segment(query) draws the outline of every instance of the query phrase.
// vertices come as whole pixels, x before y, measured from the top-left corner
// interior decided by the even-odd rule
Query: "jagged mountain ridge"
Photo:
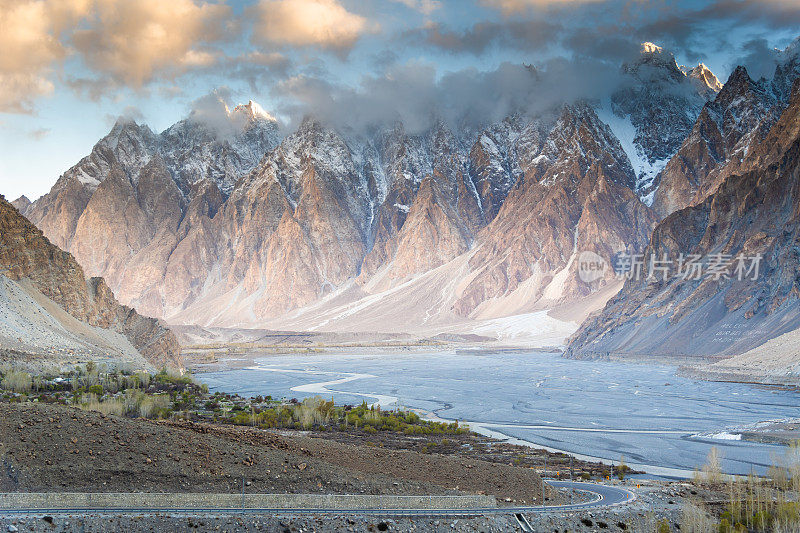
[[[139,171],[157,154],[166,162],[175,181],[184,196],[190,196],[192,187],[197,182],[210,178],[222,191],[231,191],[234,181],[255,166],[263,154],[277,144],[279,133],[276,119],[264,116],[251,102],[226,112],[228,120],[224,126],[217,125],[213,128],[201,117],[191,115],[157,136],[145,125],[140,125],[128,118],[119,118],[109,133],[94,146],[90,154],[60,176],[50,192],[37,200],[26,211],[26,216],[46,233],[52,242],[63,249],[69,249],[79,218],[96,190],[115,166],[122,171],[135,186]]]
[[[617,139],[588,105],[566,106],[545,141],[536,162],[516,185],[497,217],[484,233],[470,263],[477,272],[464,289],[456,305],[460,313],[467,315],[493,299],[523,289],[525,305],[530,306],[543,297],[555,302],[567,295],[586,296],[601,285],[600,279],[592,285],[583,283],[567,270],[578,251],[594,251],[608,260],[617,253],[630,249],[637,250],[643,248],[655,220],[633,191],[636,178],[630,163]]]
[[[707,276],[696,280],[673,276],[665,280],[630,279],[600,314],[587,321],[571,340],[568,353],[578,358],[621,353],[657,355],[731,355],[746,352],[770,340],[800,327],[800,283],[797,252],[800,232],[800,83],[796,81],[788,106],[763,139],[753,143],[741,167],[744,171],[726,176],[717,190],[696,205],[672,213],[655,230],[645,255],[676,257],[693,254],[707,258],[723,253],[733,260],[728,276]],[[763,257],[757,274],[740,276],[735,270],[739,255],[745,258]],[[744,265],[749,270],[752,260]]]
[[[781,52],[772,79],[753,80],[742,66],[737,67],[714,99],[703,107],[690,133],[683,142],[680,148],[658,177],[659,185],[654,198],[653,207],[661,218],[684,207],[700,203],[717,189],[727,176],[748,170],[744,164],[753,146],[763,140],[788,105],[791,85],[800,74],[800,38]]]
[[[566,270],[577,244],[607,257],[624,249],[640,250],[653,218],[635,197],[641,193],[641,179],[631,167],[627,151],[599,121],[584,111],[582,127],[604,138],[558,157],[559,141],[569,147],[573,140],[559,139],[554,127],[562,109],[531,119],[520,114],[477,131],[453,131],[441,122],[422,134],[406,135],[400,123],[369,136],[342,134],[310,119],[270,150],[238,181],[230,179],[235,143],[228,142],[225,149],[210,149],[207,128],[191,134],[192,121],[182,121],[159,136],[133,123],[118,124],[112,140],[99,143],[91,155],[63,176],[52,192],[31,207],[28,215],[76,256],[89,273],[104,275],[121,300],[147,313],[183,322],[255,324],[343,293],[354,299],[391,290],[470,253],[464,284],[451,288],[447,312],[462,316],[496,316],[535,306],[558,273]],[[542,301],[582,296],[600,289],[605,283],[583,284],[570,272],[563,272]],[[521,230],[520,243],[510,260],[517,269],[513,279],[496,280],[509,231]],[[680,87],[711,78],[700,69],[693,77],[676,68],[673,60],[657,66],[678,77]],[[526,233],[522,225],[507,225],[516,216],[531,221],[531,215],[554,223]],[[596,164],[568,160],[583,150],[588,145]],[[204,171],[177,153],[203,154]],[[574,173],[570,180],[549,179],[560,165]],[[533,212],[524,204],[533,197],[545,202]],[[610,145],[613,171],[601,162]],[[702,91],[692,84],[692,94],[715,92],[707,83]],[[636,224],[624,229],[618,221],[635,217]],[[592,239],[609,237],[609,245],[595,246]],[[509,208],[502,224],[507,197],[518,197]],[[530,243],[540,250],[529,259]],[[96,180],[73,179],[94,173]],[[200,148],[191,150],[193,137]],[[561,198],[548,189],[562,190]],[[652,131],[670,127],[666,122]],[[545,236],[550,244],[538,243]]]
[[[715,75],[702,63],[691,69],[679,66],[673,54],[651,43],[643,43],[640,57],[621,66],[621,87],[611,95],[610,102],[604,103],[601,109],[601,117],[612,129],[623,145],[636,173],[636,191],[646,204],[652,203],[653,194],[658,185],[657,177],[666,164],[676,153],[690,131],[705,103],[714,97],[723,88]]]

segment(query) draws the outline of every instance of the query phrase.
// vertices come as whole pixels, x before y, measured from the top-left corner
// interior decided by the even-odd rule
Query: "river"
[[[197,374],[211,389],[248,396],[269,395],[275,398],[302,398],[319,394],[340,403],[376,403],[385,408],[405,407],[423,410],[444,419],[470,422],[475,430],[521,443],[528,443],[591,458],[617,462],[624,456],[626,463],[656,475],[684,477],[703,464],[712,445],[722,451],[724,472],[733,474],[762,473],[785,453],[786,447],[738,440],[737,428],[765,421],[800,416],[800,394],[790,391],[732,383],[705,382],[677,376],[675,367],[604,361],[577,361],[546,353],[459,354],[451,351],[424,354],[336,355],[302,355],[264,356],[252,368]]]

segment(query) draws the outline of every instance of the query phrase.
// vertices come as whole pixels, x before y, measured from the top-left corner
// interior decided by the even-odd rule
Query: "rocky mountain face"
[[[71,250],[79,219],[97,189],[115,167],[123,172],[134,188],[140,171],[153,157],[158,156],[165,162],[183,196],[190,196],[193,184],[210,178],[223,190],[230,190],[235,180],[255,166],[265,152],[276,145],[279,133],[276,121],[251,103],[226,112],[226,120],[221,125],[217,119],[212,127],[201,117],[193,115],[175,125],[160,135],[153,133],[148,127],[124,118],[119,119],[109,133],[94,146],[91,153],[62,175],[48,194],[37,200],[26,212],[26,216],[39,227],[54,244],[65,250]]]
[[[787,107],[762,139],[754,138],[739,166],[742,170],[723,179],[718,189],[696,204],[669,215],[655,230],[643,257],[668,258],[672,263],[672,276],[632,277],[599,315],[587,321],[570,343],[569,354],[578,357],[623,353],[658,355],[705,355],[742,353],[800,326],[800,265],[797,251],[800,238],[800,82],[796,82]],[[753,87],[743,72],[737,71],[720,94],[725,97],[729,89],[741,95],[740,86]],[[702,266],[701,270],[689,269],[690,260]]]
[[[682,145],[706,102],[714,98],[722,87],[718,79],[705,65],[701,64],[691,69],[679,66],[671,53],[651,43],[644,43],[639,58],[623,65],[621,69],[621,88],[611,95],[610,102],[601,108],[601,115],[621,142],[634,168],[636,179],[635,189],[646,203],[652,203],[654,192],[658,185],[657,176]]]
[[[24,195],[10,203],[24,216],[32,204],[28,197]]]
[[[586,282],[576,275],[577,252],[592,251],[609,263],[620,254],[641,252],[657,219],[648,206],[658,164],[674,154],[708,99],[720,90],[714,76],[703,67],[680,69],[671,54],[646,46],[640,58],[622,68],[625,82],[607,106],[588,103],[561,106],[532,117],[522,111],[499,122],[468,130],[437,120],[425,132],[407,132],[401,122],[363,133],[341,132],[310,118],[281,140],[276,122],[253,103],[226,112],[224,123],[194,114],[158,135],[132,121],[120,121],[87,157],[60,177],[52,191],[26,208],[26,214],[54,243],[71,252],[90,275],[103,275],[120,300],[144,313],[178,322],[235,326],[260,325],[322,303],[367,301],[414,286],[417,295],[430,272],[453,272],[448,282],[427,289],[441,295],[434,313],[462,319],[505,316],[589,295],[616,285],[611,274]]]
[[[794,44],[782,52],[772,79],[752,80],[744,67],[737,67],[714,100],[705,105],[697,120],[675,156],[668,163],[659,177],[660,183],[653,202],[653,208],[662,218],[684,207],[700,203],[717,189],[727,176],[748,170],[742,165],[754,145],[762,141],[788,105],[791,85],[800,74],[800,44],[796,40]]]
[[[50,243],[36,227],[27,220],[9,203],[0,196],[0,276],[3,282],[2,315],[0,322],[0,330],[21,331],[15,327],[14,301],[5,297],[16,294],[14,299],[19,301],[21,292],[31,295],[38,303],[31,302],[28,307],[35,307],[43,315],[47,313],[56,316],[64,311],[78,322],[100,329],[120,333],[151,364],[157,368],[167,365],[180,366],[180,349],[176,337],[159,321],[139,315],[135,310],[119,304],[102,278],[85,279],[83,270],[73,257]],[[66,330],[68,321],[61,320],[55,327],[65,331],[60,332],[70,338],[81,334]],[[29,339],[21,338],[9,340],[25,342]],[[112,343],[105,345],[107,349],[115,349]],[[92,346],[97,347],[97,342],[91,342]],[[41,322],[48,322],[42,317]]]
[[[555,302],[567,295],[585,296],[609,280],[604,278],[583,283],[571,267],[579,251],[591,251],[608,260],[621,251],[643,249],[655,220],[649,210],[632,191],[636,180],[632,167],[621,146],[610,130],[587,104],[565,107],[543,144],[535,162],[517,183],[495,219],[482,235],[469,263],[476,273],[465,287],[456,305],[461,314],[467,315],[498,297],[507,297],[516,291],[523,292],[525,305],[530,306],[543,297]]]
[[[205,217],[221,206],[223,191],[231,192],[235,181],[255,166],[264,154],[276,145],[279,137],[277,122],[252,102],[225,113],[212,122],[194,114],[158,135],[145,126],[121,118],[109,134],[96,144],[91,153],[62,175],[50,192],[29,206],[25,213],[55,245],[72,253],[91,276],[103,276],[121,299],[152,315],[165,316],[164,282],[169,267],[168,260],[178,244],[195,225],[203,226]]]

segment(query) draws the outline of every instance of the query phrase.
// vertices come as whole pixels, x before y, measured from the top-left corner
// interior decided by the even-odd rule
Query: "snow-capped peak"
[[[234,109],[233,113],[244,113],[252,118],[259,118],[271,121],[276,121],[275,117],[263,109],[263,107],[253,100],[249,100],[247,104],[238,104]]]
[[[688,74],[689,77],[696,80],[715,92],[719,92],[722,88],[723,84],[719,80],[705,64],[699,63],[698,65],[690,70]]]
[[[800,56],[800,36],[794,40],[784,49],[779,52],[781,62],[786,62],[796,58]]]
[[[663,52],[663,48],[651,42],[642,42],[641,45],[641,53],[655,54],[659,54]]]

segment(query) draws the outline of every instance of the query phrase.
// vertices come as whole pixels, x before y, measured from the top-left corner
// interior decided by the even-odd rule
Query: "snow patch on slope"
[[[646,205],[651,206],[653,201],[655,191],[652,186],[656,177],[665,167],[670,158],[658,160],[651,163],[640,146],[636,144],[635,139],[637,132],[635,127],[632,123],[629,116],[621,117],[614,113],[610,101],[606,100],[597,110],[598,118],[608,126],[619,141],[631,164],[636,175],[636,191]]]
[[[514,341],[516,343],[522,342],[529,343],[534,342],[539,346],[550,345],[559,346],[563,345],[568,337],[578,329],[578,323],[558,320],[548,315],[548,311],[535,312],[488,320],[473,328],[472,332],[479,335],[495,337],[502,342]]]

